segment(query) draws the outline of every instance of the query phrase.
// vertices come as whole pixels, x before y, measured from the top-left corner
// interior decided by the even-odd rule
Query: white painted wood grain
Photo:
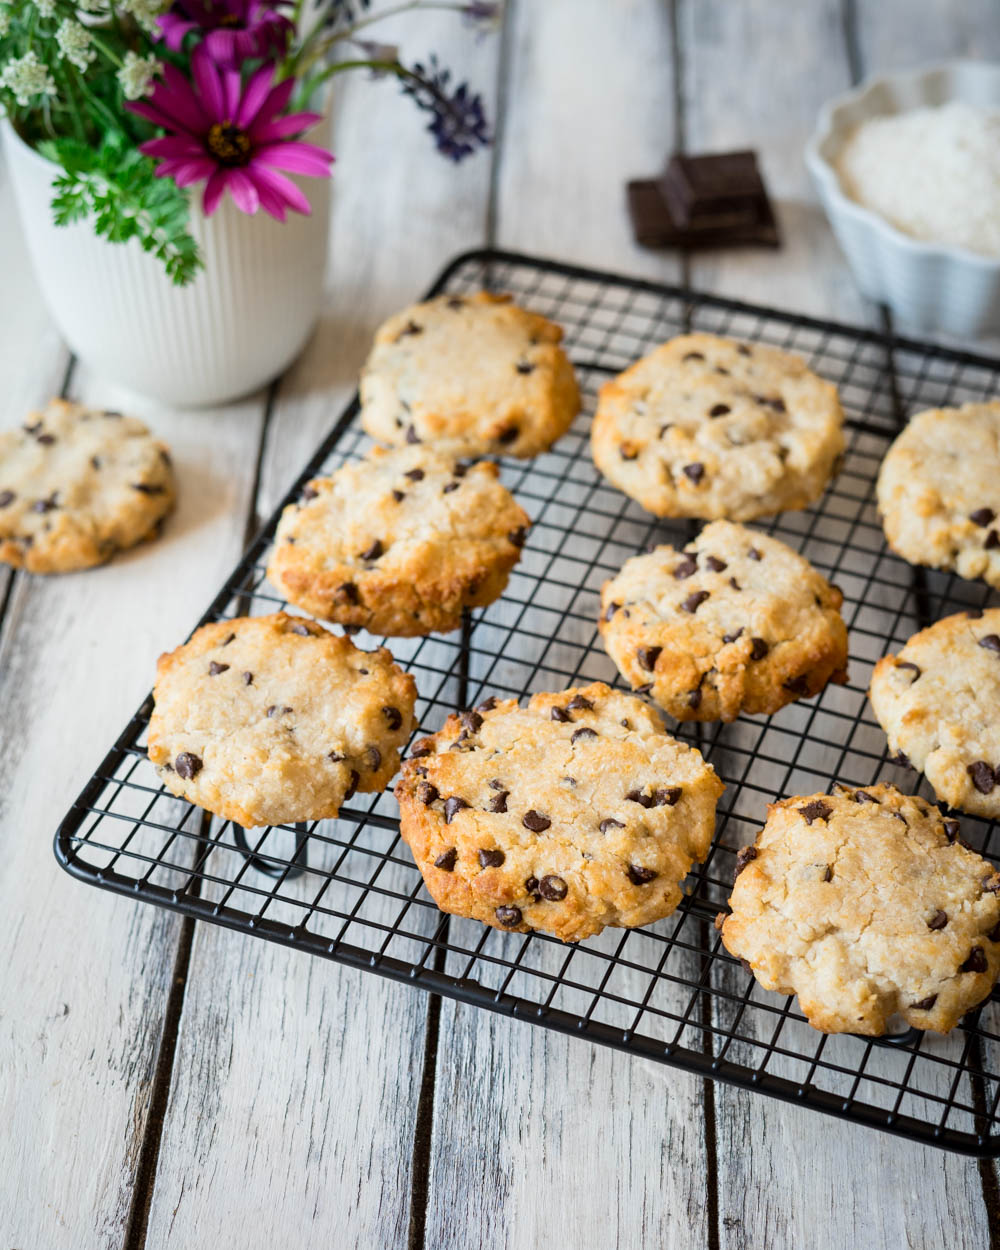
[[[442,1008],[426,1246],[538,1247],[556,1240],[567,1245],[694,1247],[707,1244],[702,1083],[681,1073],[664,1071],[589,1043],[445,1001]],[[575,4],[514,3],[509,13],[511,58],[498,193],[497,237],[501,245],[606,267],[676,279],[677,260],[635,248],[627,226],[624,180],[655,172],[672,144],[672,90],[667,6],[586,0]],[[555,971],[567,951],[550,945],[530,958],[542,970]],[[634,993],[639,982],[629,979],[622,992]]]
[[[178,922],[172,917],[82,886],[61,873],[52,856],[51,839],[58,821],[150,685],[156,655],[187,631],[239,548],[263,409],[259,399],[215,414],[177,416],[148,408],[81,374],[73,392],[147,416],[175,450],[181,481],[181,504],[160,541],[122,556],[105,568],[49,579],[17,575],[0,644],[0,855],[0,907],[6,920],[0,931],[0,1098],[6,1129],[0,1136],[0,1225],[5,1245],[79,1248],[121,1246],[174,959]],[[17,283],[15,300],[0,302],[3,425],[13,423],[60,386],[67,359],[40,307],[10,215],[10,195],[1,195],[0,264]]]
[[[821,3],[780,8],[759,0],[737,6],[711,2],[684,6],[685,92],[689,150],[696,151],[756,147],[780,212],[786,243],[779,253],[720,252],[693,259],[692,285],[840,320],[871,324],[878,314],[858,296],[812,191],[800,156],[822,101],[851,85],[839,4]],[[975,1163],[720,1085],[716,1092],[721,1246],[814,1244],[844,1248],[858,1241],[874,1246],[922,1245],[953,1237],[962,1246],[985,1245],[990,1233]],[[889,1055],[871,1065],[899,1078],[904,1067],[901,1056]],[[786,1028],[785,1045],[812,1048],[817,1040],[802,1026],[798,1043]],[[802,1066],[777,1061],[768,1070],[801,1080]],[[890,10],[894,30],[906,25],[897,6],[864,5],[862,10]],[[783,55],[769,57],[766,76],[758,71],[766,49],[781,46]],[[741,994],[746,980],[736,968],[729,989]],[[841,749],[832,745],[828,763],[832,775]],[[934,38],[947,38],[945,24],[937,25]],[[947,1078],[940,1078],[938,1093],[946,1094]],[[849,1063],[860,1047],[846,1052]],[[745,1056],[755,1064],[760,1052]]]
[[[150,1219],[150,1247],[295,1245],[299,1250],[337,1245],[405,1246],[410,1210],[411,1156],[424,1047],[427,998],[411,989],[209,926],[198,926]],[[334,209],[328,308],[302,360],[283,381],[269,427],[258,507],[263,515],[272,509],[356,388],[357,374],[378,321],[420,293],[448,257],[483,242],[490,172],[488,152],[454,168],[435,154],[421,119],[390,83],[371,83],[358,77],[343,83],[335,101]],[[492,99],[498,40],[476,41],[454,16],[398,25],[404,48],[419,56],[430,46]],[[234,1202],[233,1194],[253,1194],[253,1202]]]

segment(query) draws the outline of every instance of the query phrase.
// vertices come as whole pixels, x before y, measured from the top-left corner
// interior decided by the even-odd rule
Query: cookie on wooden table
[[[451,716],[439,732],[417,743],[395,790],[401,811],[401,834],[410,847],[430,893],[442,910],[513,931],[544,930],[572,943],[601,932],[605,926],[635,927],[669,916],[681,899],[680,883],[693,865],[706,857],[713,834],[715,807],[724,786],[697,750],[668,736],[656,711],[634,697],[597,683],[577,689],[534,695],[526,706],[490,698],[475,710]]]
[[[461,443],[445,442],[374,450],[365,461],[346,464],[328,478],[315,479],[305,488],[301,502],[287,507],[279,523],[268,569],[269,578],[289,601],[318,617],[386,635],[409,636],[457,629],[464,608],[488,605],[500,596],[526,540],[530,519],[498,479],[498,468],[491,462],[474,463]]]
[[[889,545],[911,563],[955,571],[964,578],[982,578],[994,587],[1000,587],[1000,401],[924,411],[914,416],[893,443],[881,465],[877,483],[878,505]]]
[[[592,453],[595,464],[608,480],[657,516],[744,520],[810,505],[822,495],[844,450],[843,415],[835,386],[810,371],[799,357],[769,346],[737,342],[701,333],[673,338],[602,387],[592,430]]]
[[[168,450],[139,420],[121,414],[54,399],[43,411],[31,413],[21,428],[0,433],[0,562],[37,573],[69,572],[101,564],[118,552],[153,537],[176,501],[175,481]]]
[[[311,621],[281,613],[268,616],[233,619],[203,626],[182,646],[159,658],[147,752],[166,788],[190,802],[246,827],[336,817],[342,804],[357,791],[383,791],[399,767],[399,752],[413,728],[414,680],[397,666],[385,648],[368,653]]]
[[[362,427],[375,439],[387,445],[458,437],[475,450],[528,458],[545,450],[567,431],[581,404],[573,368],[560,345],[561,327],[510,302],[510,297],[482,292],[471,295],[444,295],[401,311],[381,326],[361,376]]]
[[[741,713],[771,714],[792,701],[817,695],[829,681],[846,682],[847,632],[840,611],[843,596],[809,562],[780,541],[722,519],[708,525],[681,552],[666,544],[627,561],[620,573],[603,585],[599,627],[606,649],[624,677],[679,720],[730,721]]]
[[[1000,818],[1000,607],[982,611],[976,609],[952,615],[913,635],[897,655],[883,656],[873,671],[869,695],[876,716],[887,736],[890,749],[925,774],[937,797],[952,807],[991,819]]]
[[[1000,968],[1000,873],[960,841],[958,820],[945,819],[933,805],[884,784],[858,789],[841,787],[837,794],[787,798],[768,807],[768,820],[754,843],[739,853],[729,915],[717,919],[727,951],[746,962],[764,989],[795,995],[809,1023],[822,1031],[881,1035],[896,1015],[915,1028],[946,1032],[990,993]]]

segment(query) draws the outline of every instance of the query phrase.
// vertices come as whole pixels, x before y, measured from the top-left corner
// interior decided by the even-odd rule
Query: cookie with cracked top
[[[361,376],[361,423],[373,438],[385,444],[425,442],[443,438],[460,438],[473,450],[528,458],[545,450],[567,431],[581,404],[573,367],[560,346],[561,327],[513,303],[509,296],[480,292],[469,295],[443,295],[400,311],[381,326]]]
[[[924,774],[939,799],[962,811],[992,819],[1000,817],[1000,608],[957,613],[913,635],[896,655],[884,656],[874,667],[868,696],[876,716],[886,734],[891,750]]]
[[[982,578],[994,587],[1000,587],[1000,401],[929,410],[916,414],[894,441],[881,465],[877,483],[877,501],[887,539],[893,550],[912,563],[953,571],[968,579]]]
[[[747,963],[764,989],[796,995],[809,1024],[822,1031],[882,1035],[896,1016],[917,1029],[946,1032],[989,994],[1000,970],[1000,873],[960,841],[958,823],[921,798],[905,795],[887,784],[862,788],[839,787],[836,794],[787,798],[769,806],[767,820],[755,843],[741,852],[728,915],[717,920],[726,950]]]
[[[439,732],[416,743],[395,790],[401,812],[401,834],[411,849],[431,895],[441,909],[511,931],[543,930],[571,943],[599,933],[607,926],[636,927],[670,915],[681,899],[680,881],[708,854],[722,783],[697,750],[668,736],[657,712],[634,697],[596,682],[583,688],[534,695],[526,705],[489,699],[475,710],[451,716]]]
[[[31,412],[21,428],[0,433],[0,562],[35,573],[60,573],[88,568],[106,562],[117,552],[154,537],[176,501],[175,480],[168,450],[139,420],[119,413],[53,399],[43,411]]]
[[[592,429],[592,453],[595,464],[608,480],[657,516],[747,520],[785,510],[806,508],[821,496],[844,451],[843,415],[835,386],[810,371],[799,357],[769,346],[738,342],[699,332],[672,339],[602,386]]]
[[[847,631],[840,613],[842,595],[809,562],[780,541],[721,519],[708,525],[681,552],[666,544],[627,561],[620,573],[602,586],[599,628],[606,649],[624,677],[680,721],[732,721],[739,713],[771,714],[792,701],[817,695],[830,681],[842,684],[847,680]]]
[[[155,706],[149,725],[148,754],[165,786],[177,796],[246,827],[331,818],[356,791],[383,791],[399,767],[399,753],[412,729],[416,685],[384,648],[369,653],[311,621],[280,613],[268,616],[237,618],[203,626],[183,645],[159,658],[154,692]]]
[[[497,466],[489,461],[476,463],[461,442],[446,442],[373,450],[366,460],[346,464],[328,477],[308,483],[299,502],[286,508],[279,523],[268,568],[269,578],[287,599],[316,617],[386,635],[409,636],[454,630],[461,624],[463,608],[488,605],[500,596],[527,540],[531,520],[500,481]]]

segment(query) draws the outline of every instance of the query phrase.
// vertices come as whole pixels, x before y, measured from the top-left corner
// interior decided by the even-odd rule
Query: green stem
[[[301,77],[335,45],[352,39],[358,31],[384,19],[417,9],[434,10],[461,11],[465,6],[459,3],[430,0],[406,0],[404,2],[360,20],[342,30],[336,31],[314,47],[311,46],[322,29],[322,24],[318,22],[287,63],[288,71],[281,76],[287,77],[290,72]],[[303,56],[308,50],[309,56]],[[296,22],[298,14],[297,5]]]
[[[103,53],[106,58],[119,68],[123,65],[122,59],[97,35],[92,27],[88,27],[88,32],[91,38],[91,42]]]
[[[371,15],[358,21],[337,35],[337,39],[345,39],[352,38],[358,31],[386,18],[394,16],[418,8],[426,10],[439,10],[460,11],[466,7],[460,3],[436,2],[432,0],[408,0],[404,2]]]

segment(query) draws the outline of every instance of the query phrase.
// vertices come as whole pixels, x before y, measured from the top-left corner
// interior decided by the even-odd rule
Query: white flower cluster
[[[121,0],[120,8],[133,16],[138,24],[148,32],[152,33],[157,30],[156,19],[165,9],[169,0]]]
[[[19,106],[27,107],[34,96],[52,97],[56,95],[56,85],[46,65],[40,61],[34,50],[30,50],[21,57],[13,59],[6,64],[0,74],[0,88],[12,91]]]
[[[34,0],[35,7],[42,18],[50,18],[54,16],[56,7],[55,0]]]
[[[143,57],[132,51],[127,51],[124,62],[117,75],[118,80],[126,100],[137,100],[149,94],[155,77],[161,68],[159,61],[152,55]]]
[[[10,8],[4,5],[0,5],[0,39],[9,32],[11,12]]]
[[[77,22],[67,18],[62,21],[56,32],[56,39],[61,56],[81,71],[85,71],[97,55],[91,44],[91,37],[88,31]]]

